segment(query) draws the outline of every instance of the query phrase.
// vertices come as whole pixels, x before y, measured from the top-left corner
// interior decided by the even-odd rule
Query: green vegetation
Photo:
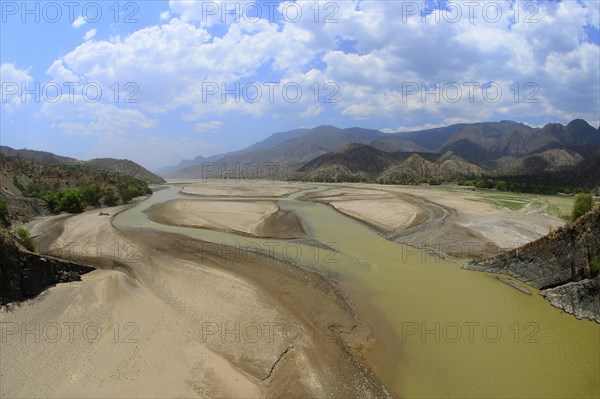
[[[583,187],[546,183],[542,183],[527,179],[523,177],[505,177],[503,178],[483,178],[470,180],[460,179],[456,182],[460,186],[472,186],[481,189],[495,189],[501,191],[519,192],[541,194],[554,194],[558,193],[569,194],[573,194],[590,191]]]
[[[90,183],[77,188],[58,189],[55,184],[51,189],[47,187],[33,184],[29,185],[22,190],[24,196],[31,197],[40,198],[47,202],[51,210],[56,213],[64,211],[71,213],[79,213],[87,206],[99,207],[102,204],[106,206],[113,206],[120,202],[126,203],[135,197],[152,193],[147,183],[141,180],[125,176],[120,176],[118,180],[107,186],[102,186],[96,183]],[[77,165],[66,165],[69,167],[77,168]],[[116,195],[115,188],[118,190],[119,196]]]
[[[96,206],[100,205],[99,201],[103,193],[100,187],[96,183],[92,183],[80,189],[81,198],[86,205]]]
[[[107,206],[113,206],[117,204],[118,200],[112,188],[105,188],[102,193],[102,199],[103,203]]]
[[[575,201],[573,205],[573,210],[571,218],[572,222],[577,219],[584,214],[590,211],[593,207],[593,200],[591,194],[580,193],[575,196]]]
[[[35,251],[35,244],[29,233],[27,229],[23,227],[19,227],[17,230],[17,234],[19,238],[20,243],[27,249],[32,252]]]
[[[590,266],[591,275],[594,276],[598,275],[600,272],[600,257],[596,256],[594,256],[591,261]]]
[[[2,224],[2,226],[6,227],[10,226],[10,217],[7,205],[4,199],[0,197],[0,224]]]
[[[120,190],[120,194],[121,198],[124,202],[128,202],[133,198],[147,194],[151,194],[151,190],[149,188],[147,184],[139,180],[135,180],[137,181],[132,181],[128,184],[126,188]]]

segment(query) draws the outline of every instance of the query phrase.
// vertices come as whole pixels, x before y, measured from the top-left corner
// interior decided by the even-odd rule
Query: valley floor
[[[32,300],[1,308],[0,318],[3,328],[0,397],[282,397],[388,397],[389,393],[369,368],[364,355],[376,340],[365,301],[360,313],[336,283],[317,273],[260,253],[227,256],[236,250],[223,245],[215,252],[215,245],[185,236],[148,229],[115,229],[110,219],[128,206],[103,209],[109,216],[99,215],[97,210],[73,216],[54,216],[34,220],[29,226],[40,247],[50,254],[99,268],[83,277],[81,282],[53,286]],[[450,187],[408,187],[355,184],[340,184],[306,195],[303,200],[327,203],[339,211],[366,224],[389,239],[415,246],[424,246],[440,254],[462,257],[484,257],[533,240],[564,224],[562,219],[543,213],[550,206],[533,198],[515,211],[500,205],[497,197]],[[164,224],[190,226],[258,237],[292,238],[309,236],[299,215],[281,210],[276,201],[249,197],[284,196],[315,185],[279,183],[251,184],[213,184],[184,183],[190,200],[178,199],[156,204],[146,212],[153,221]],[[232,200],[212,199],[194,202],[194,196],[231,196]],[[315,330],[315,326],[329,326],[323,331]]]
[[[203,242],[174,235],[144,231],[117,231],[106,216],[99,216],[97,210],[74,216],[41,219],[31,223],[31,231],[55,255],[98,266],[98,270],[83,276],[80,283],[60,284],[45,291],[34,299],[3,308],[0,314],[3,330],[0,397],[276,397],[292,393],[300,397],[387,397],[386,391],[373,375],[357,363],[347,348],[363,346],[369,339],[369,330],[336,286],[316,273],[297,268],[273,258],[263,259],[259,255],[227,258],[207,249]],[[330,340],[319,339],[313,324],[338,326],[336,331],[324,331]],[[124,207],[106,209],[112,216]]]
[[[442,256],[451,256],[463,258],[485,258],[518,247],[543,236],[566,223],[555,214],[565,215],[572,206],[572,197],[538,196],[490,191],[475,191],[455,186],[399,186],[367,184],[344,184],[335,185],[333,189],[307,195],[303,199],[329,204],[339,211],[370,226],[390,240],[420,248],[427,248]]]

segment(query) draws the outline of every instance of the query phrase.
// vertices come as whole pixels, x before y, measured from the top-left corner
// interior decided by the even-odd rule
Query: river
[[[153,205],[173,199],[202,200],[239,200],[239,198],[195,197],[179,193],[179,187],[171,186],[154,192],[151,198],[116,216],[112,223],[117,229],[144,228],[180,234],[210,242],[260,249],[304,267],[314,269],[338,281],[360,310],[369,309],[373,312],[363,316],[372,322],[377,342],[367,355],[368,363],[391,391],[399,397],[424,398],[530,398],[600,397],[600,325],[594,322],[579,320],[553,307],[531,287],[532,295],[527,295],[499,281],[495,275],[460,269],[465,260],[444,260],[426,251],[389,241],[362,224],[339,213],[329,206],[298,200],[305,193],[328,189],[325,184],[277,199],[280,209],[294,211],[301,218],[310,238],[326,245],[321,247],[312,245],[305,240],[285,240],[261,239],[198,228],[167,226],[150,221],[144,211]]]

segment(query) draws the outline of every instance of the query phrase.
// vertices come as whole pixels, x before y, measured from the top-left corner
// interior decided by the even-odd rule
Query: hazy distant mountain
[[[575,120],[565,126],[561,124],[548,124],[542,128],[534,128],[521,123],[508,121],[461,124],[419,131],[388,134],[377,130],[357,128],[343,129],[326,125],[307,130],[302,129],[276,134],[243,150],[221,155],[211,159],[199,159],[200,163],[214,161],[222,170],[233,170],[236,165],[259,164],[305,164],[325,155],[319,162],[329,162],[329,166],[335,165],[337,173],[353,173],[350,166],[356,162],[334,162],[331,157],[339,157],[344,154],[331,154],[353,143],[368,145],[375,149],[389,153],[402,160],[408,160],[413,153],[420,156],[405,164],[408,169],[417,168],[422,159],[434,164],[443,154],[452,153],[456,158],[443,169],[448,170],[461,165],[467,168],[464,174],[486,170],[512,174],[522,173],[526,175],[572,170],[593,158],[600,148],[600,131],[582,120]],[[203,176],[204,171],[201,165],[196,164],[170,173],[170,177],[198,178]]]
[[[240,164],[259,164],[272,163],[279,164],[304,163],[324,154],[341,148],[346,145],[353,143],[360,143],[367,144],[375,140],[385,139],[388,135],[377,130],[354,128],[342,129],[332,126],[324,125],[309,130],[301,129],[276,134],[261,142],[242,150],[226,154],[213,161],[219,165],[227,165],[226,168],[231,169]],[[191,178],[197,178],[202,176],[203,171],[207,166],[195,165],[164,175],[168,177]]]
[[[412,141],[396,138],[385,140],[376,140],[369,143],[369,145],[377,149],[388,152],[427,152],[427,150]]]
[[[79,162],[76,159],[57,155],[49,152],[32,150],[25,149],[21,149],[17,150],[10,147],[4,146],[0,146],[0,154],[11,157],[18,157],[30,160],[38,163],[51,165],[52,164],[70,163]]]
[[[176,171],[196,166],[200,166],[204,163],[209,162],[215,162],[226,156],[232,156],[239,155],[253,151],[260,153],[260,150],[269,150],[289,140],[292,140],[300,137],[306,133],[309,129],[302,128],[273,134],[266,139],[256,143],[244,149],[224,154],[219,154],[208,157],[198,156],[191,160],[182,160],[178,165],[165,167],[160,170],[160,174],[167,176]],[[176,175],[182,178],[185,172],[180,173]]]

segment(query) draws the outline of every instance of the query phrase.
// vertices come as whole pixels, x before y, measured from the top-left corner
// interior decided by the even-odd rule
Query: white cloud
[[[109,103],[91,102],[81,95],[76,95],[71,98],[67,95],[63,95],[55,102],[44,102],[41,108],[40,114],[54,122],[53,126],[58,128],[68,135],[113,137],[121,135],[127,135],[138,136],[148,129],[156,127],[156,121],[149,119],[139,110],[128,108],[121,108]]]
[[[221,9],[213,15],[207,15],[202,1],[170,1],[170,10],[161,14],[164,24],[142,28],[123,38],[85,42],[52,65],[48,73],[64,76],[79,76],[83,79],[97,81],[106,88],[115,82],[134,82],[139,86],[140,108],[145,112],[158,113],[181,109],[185,119],[191,120],[231,114],[313,117],[323,113],[323,107],[311,100],[311,84],[333,82],[338,85],[336,111],[351,118],[401,118],[415,126],[455,118],[486,120],[499,113],[509,118],[525,115],[550,119],[577,116],[592,120],[598,120],[600,80],[596,72],[600,67],[599,45],[583,42],[585,24],[598,24],[597,5],[593,1],[583,8],[578,2],[538,3],[537,23],[526,23],[527,10],[522,9],[518,23],[511,23],[510,1],[497,2],[502,8],[502,19],[494,24],[483,18],[481,5],[475,7],[474,21],[469,21],[466,3],[458,2],[463,11],[461,20],[449,23],[441,10],[422,21],[420,15],[403,15],[397,4],[383,1],[355,2],[339,2],[335,15],[338,23],[323,23],[327,13],[322,8],[318,24],[310,3],[302,3],[303,17],[299,22],[250,21],[242,15],[239,23],[232,23],[233,18],[227,17],[223,33],[213,37],[210,27],[223,23]],[[264,99],[256,103],[221,99],[220,93],[206,97],[206,83],[233,85],[238,82],[266,79],[265,70],[275,76],[278,82],[299,82],[305,90],[299,103],[282,102],[280,94],[273,102]],[[402,84],[452,84],[496,82],[503,87],[502,97],[498,103],[487,102],[479,95],[472,103],[465,92],[459,101],[422,101],[419,94],[407,97]],[[534,82],[539,89],[536,94],[537,104],[524,102],[524,84]],[[336,46],[341,39],[355,41],[356,53],[346,53]],[[521,88],[516,100],[513,91],[515,82]],[[249,3],[240,3],[241,11]]]
[[[165,11],[160,14],[160,19],[163,20],[168,20],[170,17],[170,13],[169,11]]]
[[[194,129],[199,132],[209,132],[213,130],[215,130],[219,128],[223,125],[223,122],[219,121],[208,121],[210,122],[198,123],[194,124]]]
[[[59,60],[55,60],[46,72],[46,73],[50,75],[54,80],[62,82],[77,82],[80,80],[71,70],[66,68],[62,59],[57,59]]]
[[[78,18],[73,21],[72,26],[76,28],[78,28],[84,25],[86,22],[85,18],[83,16],[79,16]]]
[[[97,31],[95,28],[90,30],[89,30],[85,33],[84,38],[85,41],[87,41],[94,37],[96,35]]]
[[[19,107],[25,103],[22,98],[21,91],[22,86],[24,83],[29,90],[34,79],[29,75],[29,71],[26,69],[20,69],[13,63],[2,63],[0,66],[0,101],[2,101],[3,107],[6,112],[11,113],[15,111]]]

